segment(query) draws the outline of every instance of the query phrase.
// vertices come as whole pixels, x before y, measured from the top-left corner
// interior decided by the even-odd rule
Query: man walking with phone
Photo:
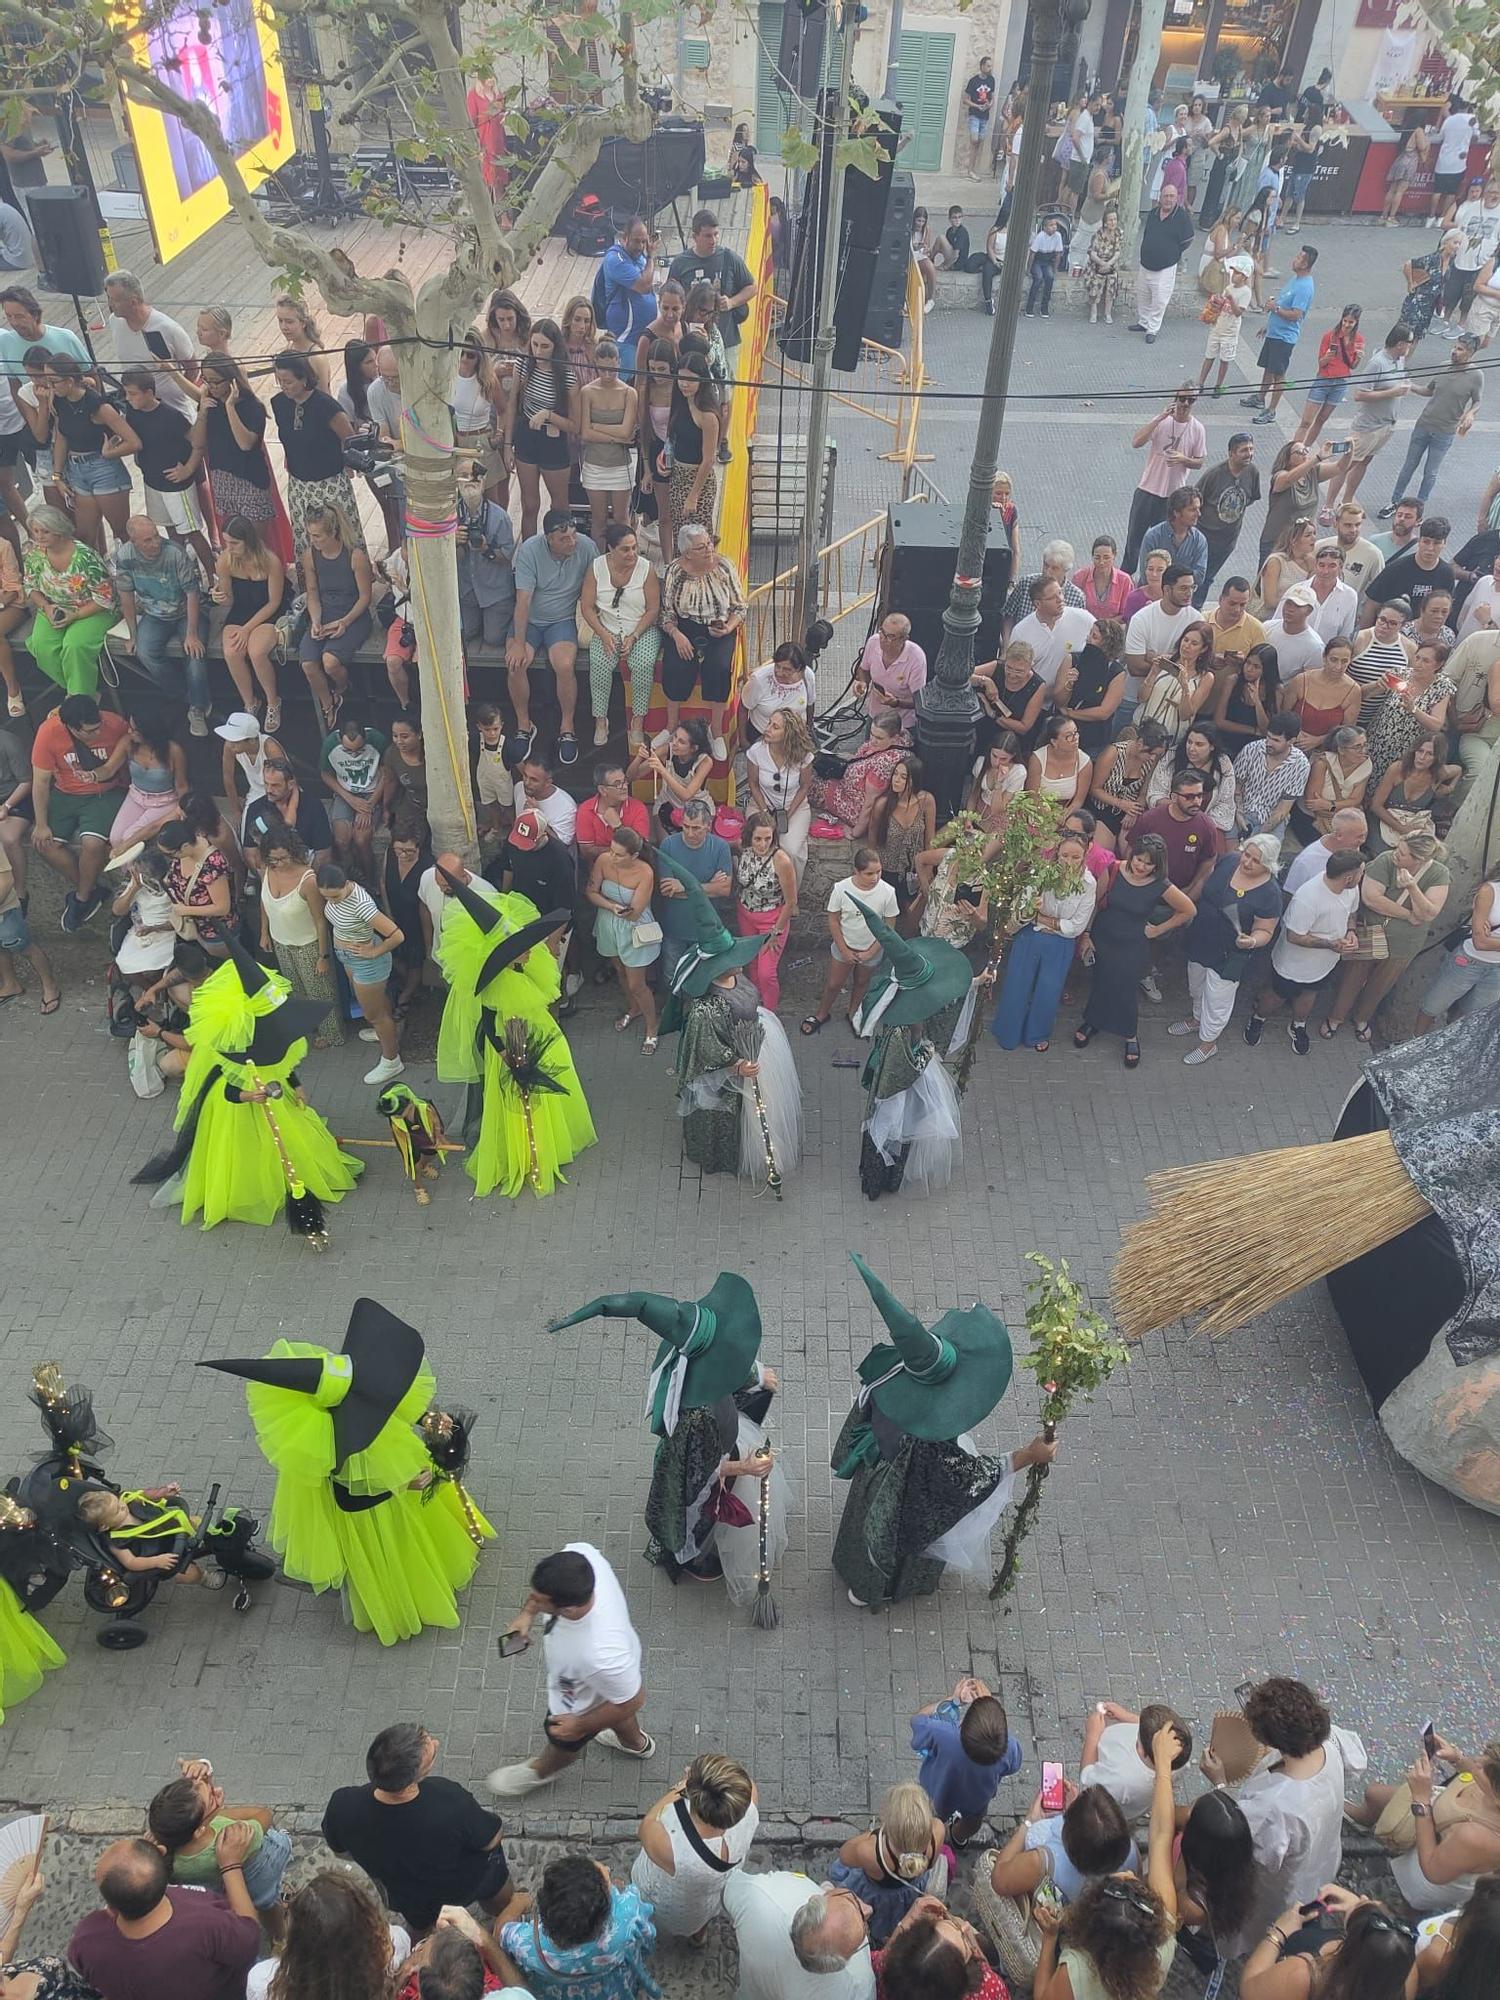
[[[654,1755],[656,1746],[636,1719],[645,1699],[641,1678],[641,1642],[632,1625],[622,1586],[610,1564],[594,1546],[578,1541],[537,1563],[523,1609],[499,1639],[502,1658],[528,1650],[536,1618],[543,1619],[543,1651],[548,1684],[545,1748],[529,1762],[498,1768],[487,1779],[488,1788],[501,1797],[518,1798],[552,1781],[571,1766],[592,1740],[641,1761]]]

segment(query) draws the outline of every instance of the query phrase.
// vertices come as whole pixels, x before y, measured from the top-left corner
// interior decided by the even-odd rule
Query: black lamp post
[[[1075,33],[1088,14],[1091,0],[1031,0],[1032,54],[1020,150],[1012,196],[1008,244],[1001,274],[953,585],[943,617],[944,637],[929,679],[916,698],[917,742],[926,785],[934,794],[940,823],[960,807],[974,753],[979,704],[970,683],[974,660],[974,637],[980,623],[981,575],[991,519],[993,490],[1031,225],[1035,209],[1055,67],[1065,33]]]

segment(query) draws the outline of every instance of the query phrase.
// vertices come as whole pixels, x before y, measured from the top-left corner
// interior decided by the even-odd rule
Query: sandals
[[[1080,1049],[1086,1048],[1095,1036],[1096,1029],[1084,1023],[1075,1030],[1072,1038],[1074,1046]]]
[[[1039,1053],[1047,1053],[1050,1047],[1050,1041],[1044,1040],[1032,1045],[1034,1052]]]
[[[337,711],[331,700],[328,704],[319,703],[320,716],[325,734],[330,734],[335,730]]]
[[[1353,1031],[1357,1039],[1364,1043],[1368,1043],[1372,1040],[1373,1032],[1372,1025],[1369,1021],[1361,1022],[1357,1020],[1353,1023]]]
[[[280,730],[282,719],[281,704],[279,700],[267,705],[263,729],[263,734],[274,737]]]
[[[628,1011],[614,1023],[616,1033],[623,1033],[637,1017],[633,1011]]]
[[[641,1051],[643,1054],[650,1055],[656,1052],[658,1045],[658,1035],[648,1035],[642,1039]]]
[[[1124,1066],[1129,1069],[1133,1069],[1139,1065],[1141,1060],[1141,1050],[1139,1041],[1135,1036],[1126,1040],[1123,1056]]]
[[[24,697],[19,694],[7,696],[7,713],[12,718],[20,718],[26,714],[26,702]]]
[[[804,1018],[800,1025],[800,1033],[804,1036],[812,1036],[818,1034],[823,1026],[827,1024],[830,1017],[813,1014]]]
[[[1330,1017],[1324,1019],[1320,1025],[1319,1032],[1321,1039],[1332,1040],[1338,1035],[1343,1023]]]
[[[62,996],[60,991],[50,999],[44,999],[39,1010],[43,1016],[53,1015],[58,1011],[61,1005]]]

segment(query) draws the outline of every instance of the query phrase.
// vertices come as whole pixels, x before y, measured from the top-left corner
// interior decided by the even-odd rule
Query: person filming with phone
[[[1500,1740],[1487,1743],[1477,1757],[1469,1757],[1439,1736],[1430,1721],[1423,1733],[1423,1746],[1401,1784],[1377,1783],[1366,1786],[1360,1803],[1345,1807],[1347,1819],[1372,1830],[1390,1855],[1392,1872],[1401,1895],[1412,1908],[1426,1912],[1447,1911],[1469,1899],[1479,1876],[1500,1871]]]
[[[546,1747],[530,1761],[497,1769],[486,1780],[490,1790],[505,1798],[520,1797],[558,1777],[595,1740],[633,1759],[644,1760],[655,1754],[655,1743],[637,1719],[645,1698],[641,1675],[641,1641],[631,1622],[623,1588],[608,1561],[595,1547],[579,1541],[544,1559],[532,1571],[530,1591],[519,1615],[499,1638],[501,1658],[511,1658],[529,1649],[536,1619],[542,1619],[542,1641],[547,1680]]]
[[[1335,1883],[1328,1883],[1313,1900],[1294,1905],[1276,1918],[1246,1959],[1240,1977],[1241,2000],[1325,2000],[1404,2000],[1415,1960],[1416,1932],[1375,1900],[1361,1897]]]

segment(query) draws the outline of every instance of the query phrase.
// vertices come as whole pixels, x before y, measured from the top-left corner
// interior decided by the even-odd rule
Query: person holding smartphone
[[[1407,1771],[1404,1785],[1381,1783],[1367,1785],[1359,1802],[1345,1807],[1346,1816],[1360,1826],[1373,1829],[1384,1817],[1388,1829],[1404,1790],[1410,1819],[1390,1834],[1399,1849],[1391,1854],[1391,1869],[1404,1900],[1415,1910],[1445,1911],[1469,1899],[1478,1877],[1500,1871],[1500,1743],[1490,1743],[1476,1756],[1465,1755],[1428,1725],[1423,1733],[1422,1750]],[[1409,1828],[1411,1845],[1399,1846]],[[1446,1765],[1449,1776],[1436,1769]]]

